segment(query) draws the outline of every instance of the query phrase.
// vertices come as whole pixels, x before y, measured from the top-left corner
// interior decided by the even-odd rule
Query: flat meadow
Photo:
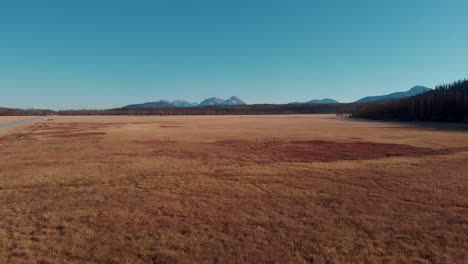
[[[0,135],[0,263],[468,263],[468,131],[455,125],[413,124],[353,120],[332,115],[278,115],[269,116],[49,116],[40,121]]]

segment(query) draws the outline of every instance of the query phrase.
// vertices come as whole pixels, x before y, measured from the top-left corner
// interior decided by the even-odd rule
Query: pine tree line
[[[417,121],[450,122],[468,122],[468,80],[465,79],[451,83],[437,86],[433,91],[411,97],[398,100],[394,100],[362,104],[358,106],[352,116],[360,118],[383,119]]]
[[[34,109],[16,109],[4,108],[0,108],[0,116],[43,116],[48,115],[53,113],[53,111],[52,110]]]

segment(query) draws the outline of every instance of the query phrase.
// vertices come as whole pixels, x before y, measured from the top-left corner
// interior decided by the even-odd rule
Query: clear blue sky
[[[185,0],[149,1],[127,0],[55,0],[0,1],[0,106],[64,109],[73,108],[106,108],[162,99],[183,99],[198,101],[211,96],[225,97],[236,95],[250,103],[283,103],[328,97],[347,102],[366,96],[406,90],[415,85],[432,86],[468,77],[468,1],[464,0],[311,0],[307,1],[243,0]]]

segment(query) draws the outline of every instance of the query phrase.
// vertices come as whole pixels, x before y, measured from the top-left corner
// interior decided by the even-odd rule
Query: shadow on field
[[[416,128],[429,130],[446,131],[468,131],[468,123],[451,123],[433,122],[411,121],[387,120],[377,120],[357,118],[348,118],[347,121],[352,122],[362,122],[386,123],[394,125],[399,125],[394,127],[387,127],[390,128]]]

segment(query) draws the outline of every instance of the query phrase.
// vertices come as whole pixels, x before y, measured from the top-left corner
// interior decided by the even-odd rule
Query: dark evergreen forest
[[[379,119],[390,120],[421,121],[446,122],[468,122],[468,80],[465,79],[451,83],[437,86],[434,90],[426,93],[403,99],[361,104],[357,106],[356,111],[351,116],[361,118]]]

